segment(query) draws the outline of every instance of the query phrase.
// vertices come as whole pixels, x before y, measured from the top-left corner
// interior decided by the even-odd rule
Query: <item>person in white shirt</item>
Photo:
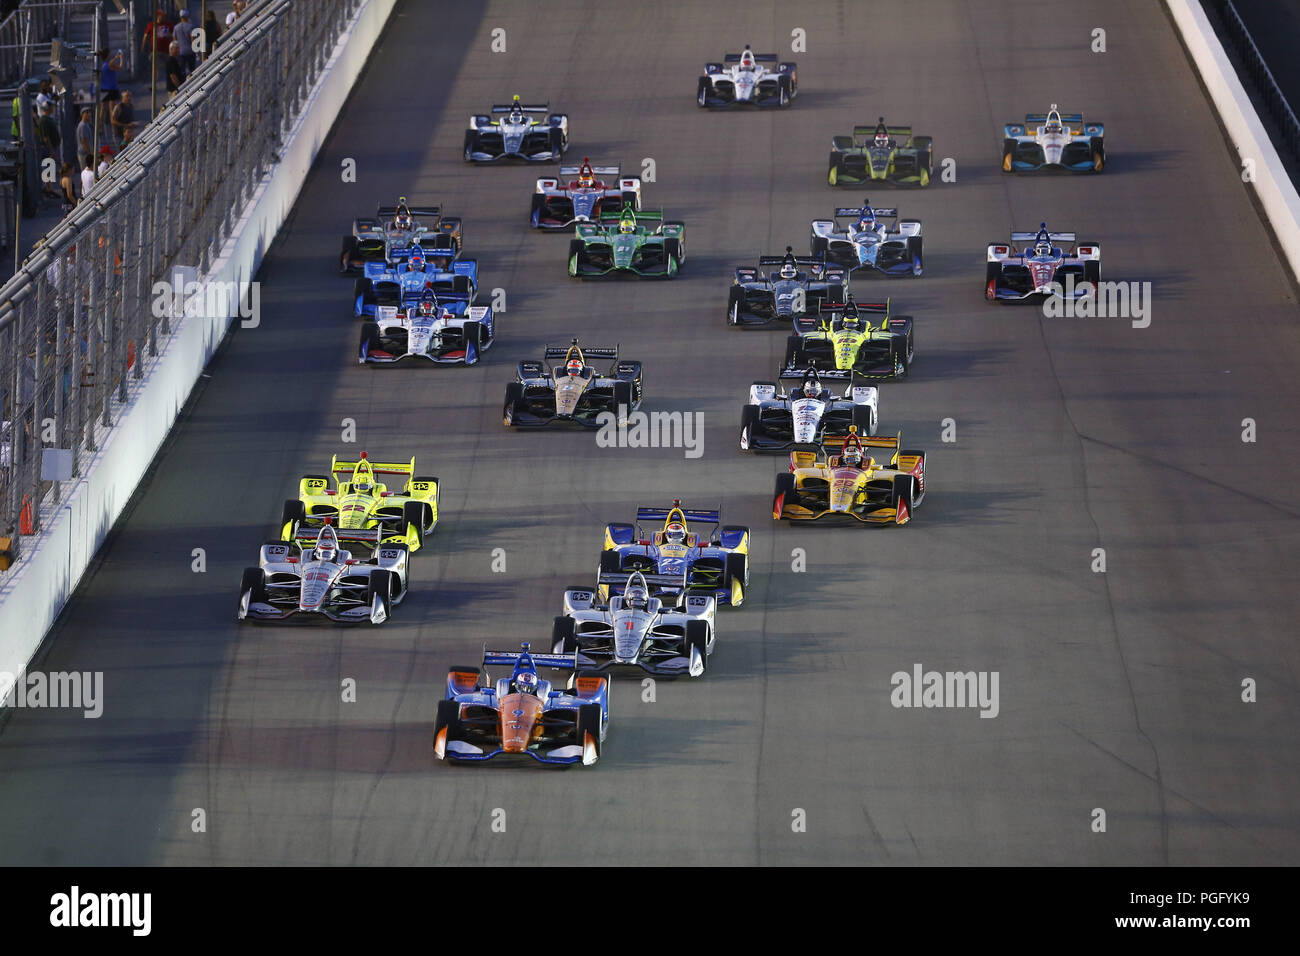
[[[88,195],[92,188],[96,180],[95,167],[93,156],[87,156],[84,162],[84,167],[80,173],[80,194],[82,198]]]

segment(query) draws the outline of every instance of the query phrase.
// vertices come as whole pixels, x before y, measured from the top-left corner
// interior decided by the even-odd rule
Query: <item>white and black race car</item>
[[[722,63],[713,62],[705,64],[705,74],[698,79],[697,102],[701,108],[740,106],[787,107],[797,95],[797,77],[796,64],[792,62],[778,62],[777,54],[755,54],[747,44],[741,53],[726,54]],[[777,64],[775,71],[768,67],[772,64]]]
[[[361,328],[358,356],[359,364],[394,364],[410,359],[422,359],[435,364],[457,364],[474,365],[496,341],[495,317],[491,307],[471,305],[462,300],[441,304],[433,293],[427,291],[419,302],[409,301],[400,306],[375,306],[373,320],[365,322]]]
[[[523,361],[518,364],[516,380],[507,386],[503,408],[503,421],[506,426],[542,426],[554,424],[574,424],[591,428],[599,427],[606,419],[601,415],[615,415],[620,424],[625,423],[628,415],[639,407],[643,396],[643,370],[640,361],[619,360],[619,348],[580,347],[576,337],[568,347],[546,346],[542,362]],[[602,372],[589,363],[589,359],[605,359],[612,363]]]
[[[523,104],[516,94],[511,103],[493,105],[491,115],[477,114],[471,116],[464,140],[464,161],[469,162],[491,162],[511,158],[534,162],[558,161],[568,147],[568,114],[550,112],[549,104]]]
[[[836,208],[833,219],[814,220],[811,224],[810,252],[814,256],[824,256],[827,262],[837,264],[848,270],[875,270],[889,276],[919,276],[923,274],[922,223],[918,220],[900,218],[896,208],[872,208],[869,200],[858,208]]]
[[[260,550],[258,566],[245,569],[241,583],[237,617],[239,621],[275,622],[294,618],[320,618],[339,623],[361,623],[382,624],[407,595],[407,567],[409,552],[407,545],[385,542],[377,545],[370,559],[357,559],[340,547],[337,529],[327,524],[318,530],[305,529],[292,540],[267,542]],[[354,532],[373,536],[375,532]]]
[[[622,593],[612,594],[606,603],[601,603],[598,591],[577,586],[564,591],[564,614],[555,618],[553,629],[553,652],[559,654],[577,653],[577,666],[586,672],[635,668],[655,675],[700,677],[705,671],[707,659],[714,649],[716,598],[706,591],[679,591],[674,602],[652,596],[652,585],[683,586],[683,576],[651,574],[638,571],[629,574],[601,574],[597,585],[623,585]]]
[[[745,451],[782,451],[797,447],[815,447],[826,438],[847,436],[851,424],[863,435],[874,435],[877,429],[879,390],[874,386],[861,384],[861,379],[853,372],[834,373],[813,367],[805,370],[787,370],[780,375],[780,380],[796,380],[799,385],[786,393],[776,382],[757,381],[751,385],[748,403],[743,407],[739,447]],[[845,379],[849,384],[838,394],[822,382],[823,377]]]

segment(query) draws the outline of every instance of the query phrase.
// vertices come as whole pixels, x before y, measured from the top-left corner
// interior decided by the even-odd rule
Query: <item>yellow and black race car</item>
[[[816,314],[795,319],[796,333],[787,339],[785,369],[804,369],[816,364],[823,377],[841,377],[855,373],[861,377],[874,380],[899,379],[909,377],[914,355],[913,320],[911,316],[890,314],[890,299],[884,303],[858,304],[850,294],[845,304],[824,304]],[[881,316],[879,323],[872,325],[871,316]]]

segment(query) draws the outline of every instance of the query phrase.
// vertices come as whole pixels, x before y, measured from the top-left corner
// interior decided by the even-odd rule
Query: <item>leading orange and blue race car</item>
[[[901,432],[895,437],[860,436],[853,426],[842,442],[826,441],[820,449],[793,451],[790,456],[790,472],[776,476],[773,506],[773,520],[813,521],[823,519],[854,519],[865,524],[907,524],[926,492],[925,451],[901,449]],[[869,447],[895,449],[888,465],[878,463],[864,452]],[[839,455],[829,455],[828,448],[839,447]]]

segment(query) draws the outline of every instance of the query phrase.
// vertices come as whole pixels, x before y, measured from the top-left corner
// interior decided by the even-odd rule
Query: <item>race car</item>
[[[705,74],[699,78],[697,100],[700,108],[711,108],[743,105],[785,107],[797,96],[797,75],[796,64],[792,62],[778,62],[778,54],[755,54],[747,44],[742,52],[725,54],[723,63],[705,63]],[[769,68],[769,64],[778,64],[775,72]]]
[[[901,432],[895,437],[863,437],[853,428],[842,442],[826,444],[839,448],[839,455],[831,455],[825,446],[816,450],[796,450],[790,454],[790,471],[776,476],[773,509],[773,520],[807,521],[825,519],[853,519],[865,523],[902,525],[911,520],[913,510],[920,505],[926,491],[925,452],[916,450],[901,450]],[[866,448],[896,449],[888,466],[879,464],[865,453]]]
[[[503,410],[503,421],[506,426],[541,426],[556,423],[570,423],[592,428],[601,426],[601,413],[615,414],[619,423],[625,423],[629,412],[639,407],[643,393],[642,364],[638,361],[618,360],[618,348],[581,348],[576,337],[568,347],[546,346],[542,362],[523,361],[518,364],[516,381],[507,386]],[[606,359],[611,362],[603,374],[589,363],[589,359]],[[562,361],[547,367],[554,358]]]
[[[576,670],[576,654],[534,654],[526,641],[518,652],[483,651],[483,667],[500,666],[511,668],[510,675],[493,682],[485,670],[471,666],[452,667],[448,673],[445,699],[438,702],[432,746],[437,759],[455,762],[480,762],[500,757],[521,759],[526,757],[544,764],[596,764],[607,734],[609,713],[609,679],[598,674],[576,673],[565,690],[554,690],[550,681],[541,678],[539,668]]]
[[[376,548],[369,560],[355,559],[349,551],[341,549],[334,526],[327,524],[317,530],[301,529],[292,540],[268,542],[261,547],[258,566],[246,568],[242,576],[237,621],[282,621],[293,617],[323,619],[340,623],[383,623],[406,596],[408,549],[405,544],[385,543]]]
[[[329,475],[310,474],[302,476],[299,483],[299,497],[285,501],[281,521],[281,540],[293,541],[306,529],[316,529],[329,522],[338,540],[377,548],[392,543],[403,543],[412,551],[419,550],[433,533],[438,519],[439,484],[437,477],[415,476],[415,458],[408,463],[373,463],[363,451],[357,461],[345,461],[333,456]],[[377,479],[386,476],[406,477],[399,491],[391,491]],[[336,488],[329,489],[330,475],[336,481]]]
[[[631,205],[625,205],[620,213],[614,216],[602,215],[597,222],[576,224],[576,237],[570,241],[568,266],[569,276],[582,278],[605,275],[616,272],[626,272],[645,277],[675,277],[685,259],[684,222],[664,221],[662,212],[635,211]]]
[[[898,185],[928,186],[933,175],[932,136],[914,136],[910,126],[886,126],[882,116],[875,127],[855,126],[851,136],[833,136],[828,165],[828,182],[831,186],[860,184],[867,182],[885,182]]]
[[[877,427],[879,393],[877,387],[862,384],[855,372],[838,373],[822,372],[814,365],[804,370],[788,369],[781,373],[778,381],[795,381],[800,384],[786,393],[776,382],[758,381],[751,384],[747,405],[743,406],[739,445],[742,451],[782,451],[792,447],[814,445],[834,436],[843,436],[855,425],[863,434],[874,434]],[[848,384],[839,395],[821,380],[833,376],[848,379]]]
[[[669,508],[638,507],[636,524],[610,524],[606,526],[596,588],[600,601],[607,602],[612,594],[619,594],[626,585],[625,577],[634,570],[648,573],[646,580],[654,597],[672,596],[674,602],[691,591],[712,595],[718,605],[738,607],[742,604],[749,579],[748,562],[749,528],[741,526],[721,526],[719,510],[684,510],[679,499]],[[711,527],[711,533],[702,535],[690,530],[687,522],[698,522]],[[652,534],[642,529],[641,521],[663,521],[662,528]]]
[[[1101,172],[1105,166],[1104,125],[1100,123],[1085,123],[1081,113],[1061,113],[1053,103],[1046,114],[1027,114],[1023,123],[1011,123],[1004,126],[1002,168],[1005,173],[1053,169],[1078,172]]]
[[[919,220],[899,218],[897,208],[872,208],[869,199],[859,208],[836,208],[833,219],[814,220],[811,225],[810,251],[813,256],[824,256],[829,263],[837,264],[848,270],[871,269],[889,276],[919,276],[923,274],[922,224]]]
[[[462,249],[463,236],[462,221],[459,217],[444,217],[438,205],[409,206],[406,197],[400,197],[395,206],[379,206],[374,218],[354,219],[351,235],[343,237],[340,264],[340,273],[359,273],[367,262],[382,262],[388,260],[391,248],[404,248],[417,241],[422,243],[428,256],[446,263],[458,257]]]
[[[911,316],[890,314],[890,300],[883,303],[857,303],[850,294],[847,303],[823,305],[819,313],[797,319],[795,323],[796,334],[788,336],[785,369],[802,369],[814,366],[843,372],[851,371],[868,380],[907,378],[914,356],[913,320]],[[881,316],[879,324],[873,327],[871,319],[873,315]]]
[[[519,95],[515,95],[511,103],[492,105],[491,115],[477,114],[471,116],[464,140],[464,161],[469,162],[493,162],[510,158],[534,162],[558,161],[568,147],[568,115],[561,113],[551,113],[548,104],[522,104]]]
[[[987,248],[985,299],[990,302],[1052,297],[1078,299],[1095,294],[1100,280],[1100,245],[1092,241],[1079,242],[1074,233],[1051,232],[1043,222],[1037,232],[1011,232],[1011,243],[993,242]]]
[[[563,615],[555,618],[552,637],[554,653],[576,654],[579,667],[596,671],[637,669],[658,676],[702,676],[715,643],[714,622],[716,599],[710,594],[684,592],[675,602],[651,596],[650,583],[681,586],[680,576],[658,576],[635,571],[628,575],[602,575],[597,584],[623,584],[622,592],[602,602],[592,589],[578,587],[565,590]]]
[[[440,303],[432,291],[427,290],[420,302],[400,306],[376,306],[373,320],[362,324],[358,356],[359,364],[394,364],[409,359],[423,359],[434,364],[458,364],[473,365],[496,342],[494,311],[488,306],[468,306],[465,302]]]
[[[764,256],[759,258],[757,268],[737,267],[729,296],[726,322],[732,327],[764,325],[775,321],[794,320],[796,316],[817,313],[823,303],[843,302],[849,278],[841,265],[827,265],[824,256],[796,257],[788,245],[784,256]]]
[[[443,307],[461,316],[477,297],[477,260],[459,259],[444,266],[436,259],[426,255],[421,242],[417,241],[408,247],[390,249],[390,257],[383,262],[365,263],[363,276],[354,283],[354,315],[359,318],[372,318],[376,316],[376,309],[382,306],[400,307],[419,303],[428,292],[434,292]]]
[[[641,209],[641,179],[633,177],[623,177],[619,166],[592,166],[589,158],[585,157],[580,166],[561,166],[558,177],[538,179],[532,199],[530,222],[533,227],[546,230],[566,229],[578,222],[597,221],[602,215],[619,213],[626,204],[636,210]]]

